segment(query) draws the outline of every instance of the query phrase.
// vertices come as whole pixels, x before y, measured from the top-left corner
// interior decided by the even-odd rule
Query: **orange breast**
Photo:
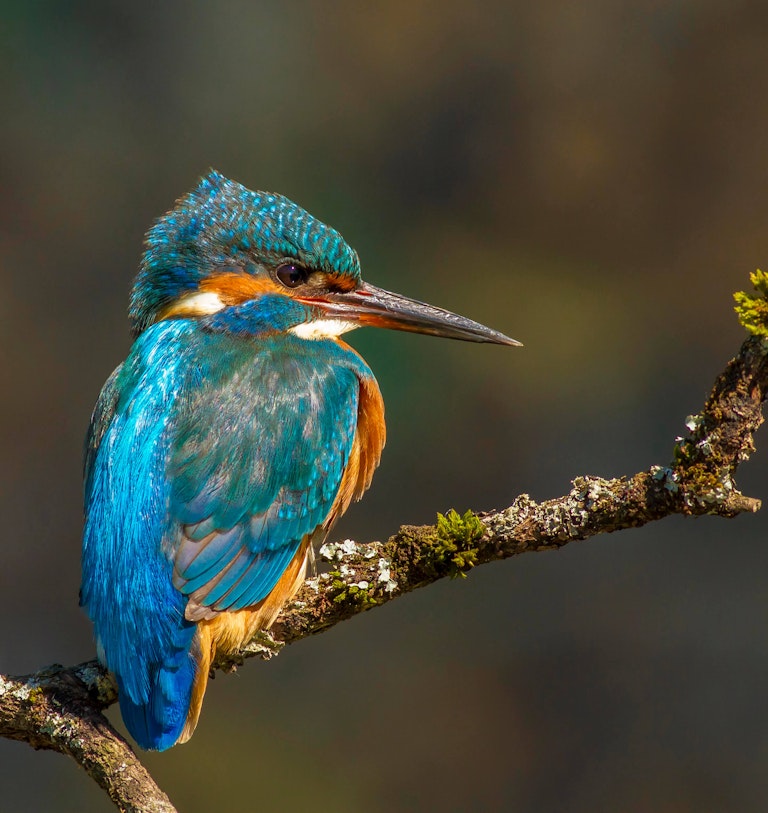
[[[344,513],[351,502],[359,500],[370,485],[375,471],[379,464],[386,437],[386,430],[384,418],[384,405],[380,390],[374,377],[359,379],[360,386],[357,429],[347,466],[344,472],[336,499],[323,526],[327,532]],[[345,348],[355,352],[348,344],[339,341]]]

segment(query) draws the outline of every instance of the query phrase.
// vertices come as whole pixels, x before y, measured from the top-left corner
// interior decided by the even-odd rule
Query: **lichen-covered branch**
[[[758,510],[761,501],[742,495],[733,482],[738,465],[754,451],[753,434],[762,422],[762,404],[768,391],[768,338],[753,334],[718,378],[701,412],[687,419],[688,434],[675,440],[670,462],[630,476],[610,480],[589,476],[576,477],[569,494],[539,503],[522,494],[507,509],[480,514],[448,512],[432,526],[404,526],[386,542],[357,543],[350,540],[323,545],[319,554],[329,568],[306,582],[296,599],[281,612],[270,632],[262,632],[239,654],[219,659],[214,667],[230,672],[250,657],[271,658],[286,645],[321,632],[346,619],[383,604],[407,592],[446,577],[464,577],[474,566],[528,552],[554,549],[592,536],[638,526],[675,514],[690,515],[714,514],[727,517]],[[26,741],[36,748],[51,748],[70,755],[108,792],[120,811],[170,811],[174,809],[143,768],[125,741],[111,727],[100,711],[116,701],[115,683],[95,660],[72,668],[54,667],[24,678],[0,678],[0,736]],[[754,311],[755,298],[739,305]]]
[[[168,798],[158,787],[125,740],[115,731],[100,710],[117,700],[114,684],[95,661],[73,667],[53,666],[31,675],[17,678],[0,677],[0,736],[26,742],[36,749],[51,749],[70,756],[105,790],[121,813],[175,813],[175,809]]]

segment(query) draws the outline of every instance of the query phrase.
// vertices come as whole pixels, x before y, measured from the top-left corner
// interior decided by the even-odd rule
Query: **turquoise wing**
[[[168,468],[171,491],[170,511],[176,525],[173,585],[190,598],[186,616],[194,621],[224,610],[237,610],[253,606],[270,592],[306,537],[322,526],[333,507],[354,440],[358,416],[359,384],[356,371],[337,357],[341,350],[324,342],[312,343],[284,338],[264,343],[255,358],[251,352],[240,364],[228,359],[211,374],[208,370],[176,425],[175,442]]]

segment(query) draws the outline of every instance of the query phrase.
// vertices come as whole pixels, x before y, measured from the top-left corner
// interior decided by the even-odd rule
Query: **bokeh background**
[[[82,438],[100,385],[129,349],[125,304],[146,227],[211,165],[254,188],[283,192],[341,231],[359,251],[370,281],[467,314],[525,342],[518,351],[371,330],[351,336],[378,376],[388,409],[389,442],[373,489],[334,534],[363,540],[386,537],[401,523],[430,522],[438,510],[503,507],[522,491],[540,500],[564,493],[576,474],[620,475],[670,460],[672,443],[742,339],[730,297],[768,257],[768,5],[760,0],[630,0],[439,2],[69,2],[5,0],[0,5],[0,446],[0,672],[23,673],[52,662],[73,663],[93,656],[90,628],[78,605]],[[466,580],[435,585],[213,683],[192,743],[145,761],[181,810],[368,811],[582,811],[751,813],[768,807],[768,513],[731,520],[680,519],[478,569]],[[0,808],[4,811],[110,811],[108,798],[66,758],[0,740]],[[740,474],[743,491],[768,499],[768,448],[759,434],[759,452]]]

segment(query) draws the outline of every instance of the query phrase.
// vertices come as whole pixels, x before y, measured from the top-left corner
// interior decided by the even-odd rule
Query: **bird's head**
[[[365,324],[479,342],[516,345],[517,341],[456,314],[363,283],[357,254],[339,234],[281,195],[252,191],[212,170],[192,192],[178,200],[174,208],[158,220],[147,234],[145,254],[131,294],[130,317],[134,336],[161,319],[207,317],[236,312],[248,303],[269,302],[279,328],[309,339],[335,336]],[[288,308],[273,307],[281,296]]]

